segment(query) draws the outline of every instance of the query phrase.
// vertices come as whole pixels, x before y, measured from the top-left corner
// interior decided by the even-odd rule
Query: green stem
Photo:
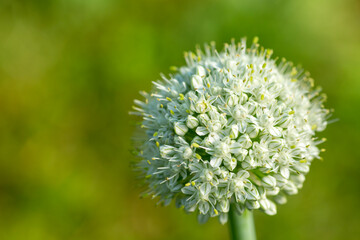
[[[230,235],[232,240],[256,240],[255,227],[254,225],[253,214],[251,211],[247,210],[244,211],[242,215],[239,215],[236,211],[235,207],[231,206],[229,213],[229,219]]]

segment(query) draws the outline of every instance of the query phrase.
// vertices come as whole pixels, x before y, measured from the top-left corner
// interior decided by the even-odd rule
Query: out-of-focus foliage
[[[128,116],[134,98],[138,98],[138,90],[150,90],[151,81],[159,78],[159,72],[169,73],[169,65],[183,65],[182,51],[194,49],[194,45],[215,40],[220,48],[232,38],[259,36],[261,45],[274,49],[275,56],[284,56],[310,71],[316,82],[328,95],[327,107],[336,109],[334,118],[340,118],[338,122],[330,125],[322,135],[329,138],[325,145],[324,161],[314,162],[303,189],[285,205],[279,207],[277,216],[268,216],[259,212],[255,214],[258,239],[357,239],[360,234],[360,187],[360,153],[357,149],[360,144],[360,70],[360,2],[355,0],[273,0],[175,1],[155,0],[127,1],[105,0],[79,0],[31,1],[1,0],[0,5],[0,239],[55,239],[227,239],[227,227],[212,219],[207,225],[199,225],[193,215],[187,215],[174,207],[155,207],[155,201],[139,199],[136,176],[130,169],[132,158],[130,139],[135,128],[136,118]]]

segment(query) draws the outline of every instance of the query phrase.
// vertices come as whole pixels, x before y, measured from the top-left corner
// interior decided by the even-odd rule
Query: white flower
[[[313,89],[313,82],[308,73],[303,74],[301,69],[293,67],[291,63],[282,60],[278,65],[271,57],[272,50],[261,49],[255,41],[250,48],[246,48],[246,41],[242,40],[240,44],[226,44],[223,51],[217,52],[214,46],[205,46],[205,53],[198,49],[197,54],[191,53],[186,54],[187,65],[179,68],[176,74],[154,83],[154,88],[150,94],[142,92],[145,101],[135,100],[134,114],[142,117],[141,129],[143,136],[137,146],[141,160],[137,166],[144,175],[148,190],[147,194],[157,197],[165,206],[176,198],[176,205],[183,208],[188,212],[197,212],[199,221],[205,222],[209,217],[219,216],[221,223],[226,223],[230,204],[234,204],[238,210],[251,209],[260,209],[270,215],[276,214],[276,204],[285,204],[287,195],[296,194],[302,186],[312,161],[319,157],[320,150],[316,146],[324,141],[316,138],[315,133],[325,129],[329,111],[323,107],[323,98],[318,89]]]

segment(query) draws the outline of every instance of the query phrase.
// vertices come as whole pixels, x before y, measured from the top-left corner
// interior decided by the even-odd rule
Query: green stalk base
[[[256,240],[255,227],[254,225],[253,214],[252,212],[246,209],[241,216],[236,211],[235,207],[231,206],[229,213],[229,220],[230,236],[232,240]]]

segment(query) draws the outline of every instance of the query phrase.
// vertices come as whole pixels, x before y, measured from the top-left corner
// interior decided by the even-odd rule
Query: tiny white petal
[[[194,90],[195,88],[195,90],[198,89],[205,87],[203,86],[203,82],[202,78],[198,75],[194,75],[191,79],[191,84]]]
[[[201,126],[196,128],[196,132],[199,136],[203,136],[208,134],[209,132],[207,129],[207,128]]]
[[[206,196],[210,194],[211,190],[211,188],[212,188],[210,183],[206,182],[207,183],[203,183],[200,187],[200,191],[203,196]]]
[[[222,162],[222,158],[218,157],[212,157],[210,163],[211,166],[214,167],[218,167],[220,166]]]

